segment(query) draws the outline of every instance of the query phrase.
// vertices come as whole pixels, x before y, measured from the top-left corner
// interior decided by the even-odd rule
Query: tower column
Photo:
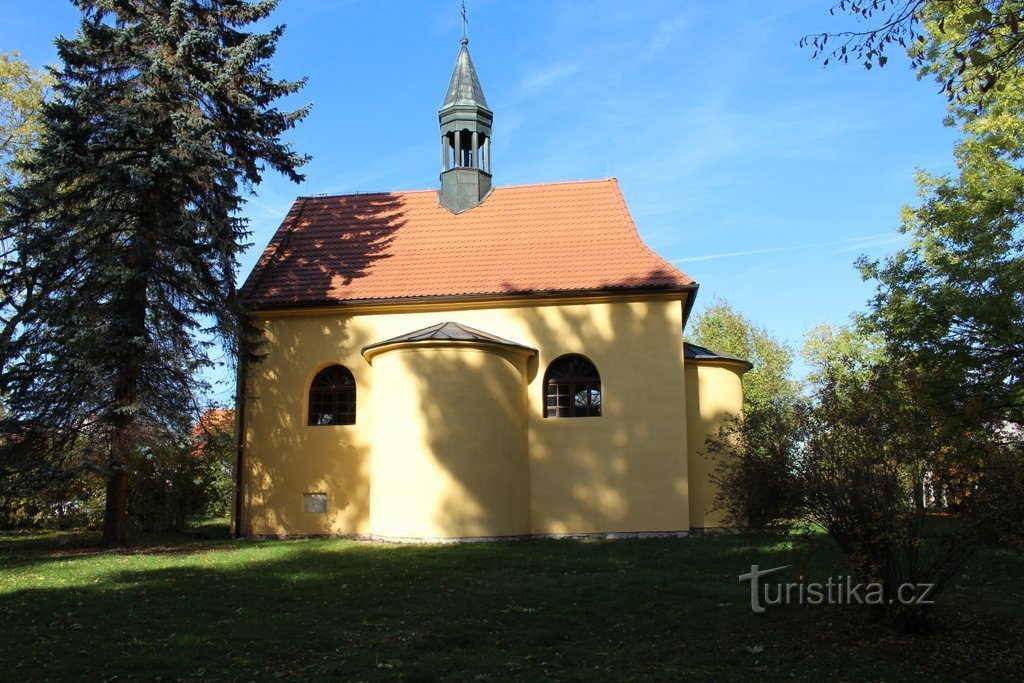
[[[491,168],[490,137],[485,137],[483,143],[484,157],[484,166],[483,170],[488,173],[491,173]]]
[[[443,134],[441,136],[441,145],[440,152],[441,150],[442,171],[446,171],[450,169],[449,162],[449,153],[447,136]]]
[[[463,166],[462,152],[461,137],[461,130],[456,130],[454,134],[455,144],[455,167],[459,167]]]

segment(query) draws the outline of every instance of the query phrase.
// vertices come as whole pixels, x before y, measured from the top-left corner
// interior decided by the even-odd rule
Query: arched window
[[[356,387],[354,378],[351,372],[343,366],[335,365],[322,369],[314,378],[310,388],[308,425],[342,425],[355,424],[356,412]]]
[[[599,374],[594,364],[583,356],[573,354],[560,357],[550,364],[544,378],[546,417],[584,417],[601,415],[601,383]]]

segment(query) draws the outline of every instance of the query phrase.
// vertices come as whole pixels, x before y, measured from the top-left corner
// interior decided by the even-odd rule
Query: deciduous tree
[[[912,65],[922,75],[935,75],[950,100],[959,102],[983,100],[988,93],[999,90],[1006,77],[1018,73],[1024,63],[1024,2],[1020,0],[841,0],[831,10],[832,14],[849,15],[866,24],[864,28],[809,35],[802,38],[798,44],[813,47],[815,57],[822,57],[826,65],[832,61],[848,62],[851,58],[868,68],[884,66],[888,60],[887,50],[894,48],[908,51]]]
[[[919,172],[918,182],[921,204],[903,210],[901,231],[911,236],[910,246],[881,261],[860,260],[863,275],[878,282],[866,324],[886,339],[887,351],[899,362],[928,370],[930,387],[943,398],[951,414],[977,414],[988,420],[994,429],[1005,423],[1024,424],[1024,254],[1024,163],[1024,74],[1002,79],[1000,88],[989,96],[979,109],[969,106],[951,105],[951,115],[959,124],[964,136],[955,151],[957,174],[937,175]]]
[[[712,477],[718,489],[714,507],[725,515],[727,524],[756,532],[780,529],[795,512],[795,499],[791,473],[792,446],[799,438],[800,416],[805,406],[799,395],[799,385],[788,377],[792,362],[792,354],[789,348],[735,310],[726,301],[718,299],[691,321],[688,339],[718,352],[748,360],[754,367],[743,376],[744,414],[727,420],[722,429],[709,437],[705,450],[708,456],[716,460]]]
[[[772,337],[768,332],[746,318],[723,299],[718,299],[691,320],[686,339],[715,351],[750,361],[754,368],[745,374],[743,378],[745,411],[770,401],[792,397],[798,393],[798,385],[788,377],[792,362],[792,352],[785,344]]]
[[[43,103],[48,91],[49,79],[46,75],[33,69],[15,53],[0,53],[0,219],[5,213],[4,197],[20,177],[21,170],[38,146],[41,124],[40,116]],[[8,232],[0,221],[0,350],[9,342],[31,288],[18,265],[17,253],[14,249],[14,236]]]
[[[18,174],[18,165],[25,162],[37,145],[41,128],[40,119],[41,108],[48,88],[48,79],[44,74],[31,68],[27,63],[20,59],[18,53],[0,53],[0,192],[6,191],[16,179]]]

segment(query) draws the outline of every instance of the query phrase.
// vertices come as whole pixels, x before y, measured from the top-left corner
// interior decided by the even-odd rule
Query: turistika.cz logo
[[[897,586],[894,596],[886,597],[883,584],[858,582],[851,576],[830,577],[824,582],[806,582],[802,576],[795,583],[763,583],[760,578],[788,569],[791,565],[760,570],[759,565],[751,565],[751,572],[739,576],[739,582],[750,581],[751,610],[755,613],[764,613],[767,606],[790,604],[803,605],[848,605],[852,604],[871,605],[896,604],[913,605],[930,605],[934,602],[930,597],[935,584],[925,583],[918,584],[906,583]]]

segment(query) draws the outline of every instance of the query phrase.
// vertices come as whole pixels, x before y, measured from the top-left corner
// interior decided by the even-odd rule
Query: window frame
[[[545,419],[599,417],[603,416],[603,391],[600,373],[595,364],[586,356],[576,353],[569,353],[557,357],[548,364],[543,378],[543,415]],[[585,393],[585,402],[581,403],[578,398]],[[580,372],[580,368],[584,364],[589,367]],[[557,390],[552,394],[552,388]],[[597,400],[595,404],[595,393]]]
[[[319,369],[313,376],[306,394],[306,426],[343,426],[356,424],[357,412],[357,385],[354,375],[346,366],[339,364],[332,364]],[[339,373],[341,378],[329,378],[330,373]],[[324,415],[331,415],[331,421],[323,421]]]

